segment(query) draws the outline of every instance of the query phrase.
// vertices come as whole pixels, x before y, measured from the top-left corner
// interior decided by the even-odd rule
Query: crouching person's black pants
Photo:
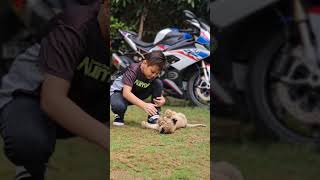
[[[41,111],[40,106],[39,99],[32,96],[21,95],[16,97],[1,110],[0,115],[0,132],[4,142],[4,152],[8,159],[17,166],[23,166],[32,176],[31,180],[43,180],[47,162],[52,154],[53,154],[57,138],[63,138],[72,137],[73,135],[57,125],[55,122],[49,119],[46,114]]]
[[[111,109],[115,114],[119,115],[121,119],[124,119],[124,116],[128,105],[133,105],[125,99],[122,94],[123,93],[119,91],[113,93],[110,98]],[[153,103],[153,99],[161,96],[162,94],[163,89],[163,85],[161,80],[157,78],[152,83],[151,88],[148,88],[143,92],[139,94],[135,94],[138,98],[143,100],[147,98],[151,95],[152,97],[152,101]],[[158,113],[159,113],[161,108],[159,107],[157,107]]]

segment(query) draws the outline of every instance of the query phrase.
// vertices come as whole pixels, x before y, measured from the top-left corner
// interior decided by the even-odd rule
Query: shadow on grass
[[[141,122],[133,121],[129,121],[125,122],[126,126],[137,127],[137,128],[141,128]]]

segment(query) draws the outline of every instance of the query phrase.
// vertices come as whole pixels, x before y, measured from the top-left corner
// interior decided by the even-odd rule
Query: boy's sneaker
[[[147,119],[148,123],[152,124],[156,124],[160,116],[157,114],[149,117],[148,116],[148,121]]]
[[[16,173],[15,180],[32,180],[32,177],[30,173],[22,166],[17,166],[16,169]]]
[[[115,114],[115,118],[113,122],[113,125],[118,126],[123,126],[124,124],[124,120],[122,118],[121,119],[119,115]]]

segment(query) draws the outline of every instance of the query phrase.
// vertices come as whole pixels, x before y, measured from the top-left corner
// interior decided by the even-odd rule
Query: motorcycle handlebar
[[[189,33],[193,32],[193,29],[180,29],[181,32],[189,32]]]
[[[198,33],[196,30],[192,29],[180,29],[179,31],[181,32],[193,34],[191,35],[196,34]]]

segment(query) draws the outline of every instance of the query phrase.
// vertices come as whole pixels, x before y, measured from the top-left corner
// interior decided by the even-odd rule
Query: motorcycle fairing
[[[164,29],[158,32],[155,38],[153,43],[154,45],[157,44],[164,39],[165,36],[169,33],[173,31],[171,28],[168,28]]]
[[[164,52],[165,56],[174,56],[181,60],[171,64],[171,66],[180,71],[193,64],[205,58],[210,56],[210,51],[202,49],[203,50],[200,50],[196,48],[189,48],[191,49],[174,50],[170,51],[166,51]]]
[[[209,45],[210,43],[210,34],[205,32],[206,31],[201,31],[201,34],[200,35],[196,40],[197,43],[205,45]]]
[[[175,44],[180,41],[188,39],[192,39],[192,37],[189,33],[179,32],[179,30],[174,28],[167,28],[158,32],[153,43],[155,45],[161,44],[164,45],[170,45],[168,46]]]

